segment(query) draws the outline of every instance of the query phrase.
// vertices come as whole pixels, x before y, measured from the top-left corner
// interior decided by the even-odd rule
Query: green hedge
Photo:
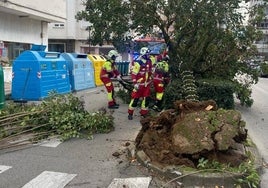
[[[199,98],[200,101],[212,99],[216,102],[219,108],[230,109],[234,109],[234,87],[232,83],[233,82],[228,81],[218,80],[208,80],[202,79],[200,80],[196,80],[197,90],[197,91]]]

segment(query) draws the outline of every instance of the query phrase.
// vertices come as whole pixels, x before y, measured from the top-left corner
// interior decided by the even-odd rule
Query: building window
[[[58,52],[62,53],[66,51],[65,48],[66,48],[64,43],[52,43],[48,44],[48,51],[51,51]]]
[[[54,23],[53,26],[53,28],[64,28],[65,24],[64,26],[64,23]]]

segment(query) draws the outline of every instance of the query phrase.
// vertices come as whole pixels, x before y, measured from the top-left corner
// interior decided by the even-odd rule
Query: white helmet
[[[148,56],[150,52],[149,48],[145,47],[142,47],[140,50],[140,55],[143,55],[141,56],[148,54]]]
[[[108,53],[108,57],[111,59],[115,60],[119,55],[117,51],[115,50],[110,50]]]

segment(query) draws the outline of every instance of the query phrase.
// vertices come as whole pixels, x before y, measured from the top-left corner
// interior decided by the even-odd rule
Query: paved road
[[[252,96],[254,100],[254,102],[251,108],[242,107],[239,105],[237,105],[237,109],[242,112],[242,118],[246,121],[246,125],[248,130],[248,132],[253,141],[257,146],[257,147],[265,162],[268,162],[268,107],[268,78],[260,78],[258,83],[257,84],[253,86],[253,91]],[[261,186],[263,188],[268,188],[268,173],[267,169],[264,168],[264,172],[265,172],[262,177],[262,181]]]

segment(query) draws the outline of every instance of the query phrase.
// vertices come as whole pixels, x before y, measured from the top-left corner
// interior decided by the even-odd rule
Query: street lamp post
[[[88,27],[88,34],[89,32],[88,39],[88,54],[90,54],[90,41],[91,43],[90,39],[91,35],[90,34],[90,24]]]
[[[90,54],[91,44],[91,28],[93,24],[89,22],[88,26],[87,30],[88,28],[88,54]]]

